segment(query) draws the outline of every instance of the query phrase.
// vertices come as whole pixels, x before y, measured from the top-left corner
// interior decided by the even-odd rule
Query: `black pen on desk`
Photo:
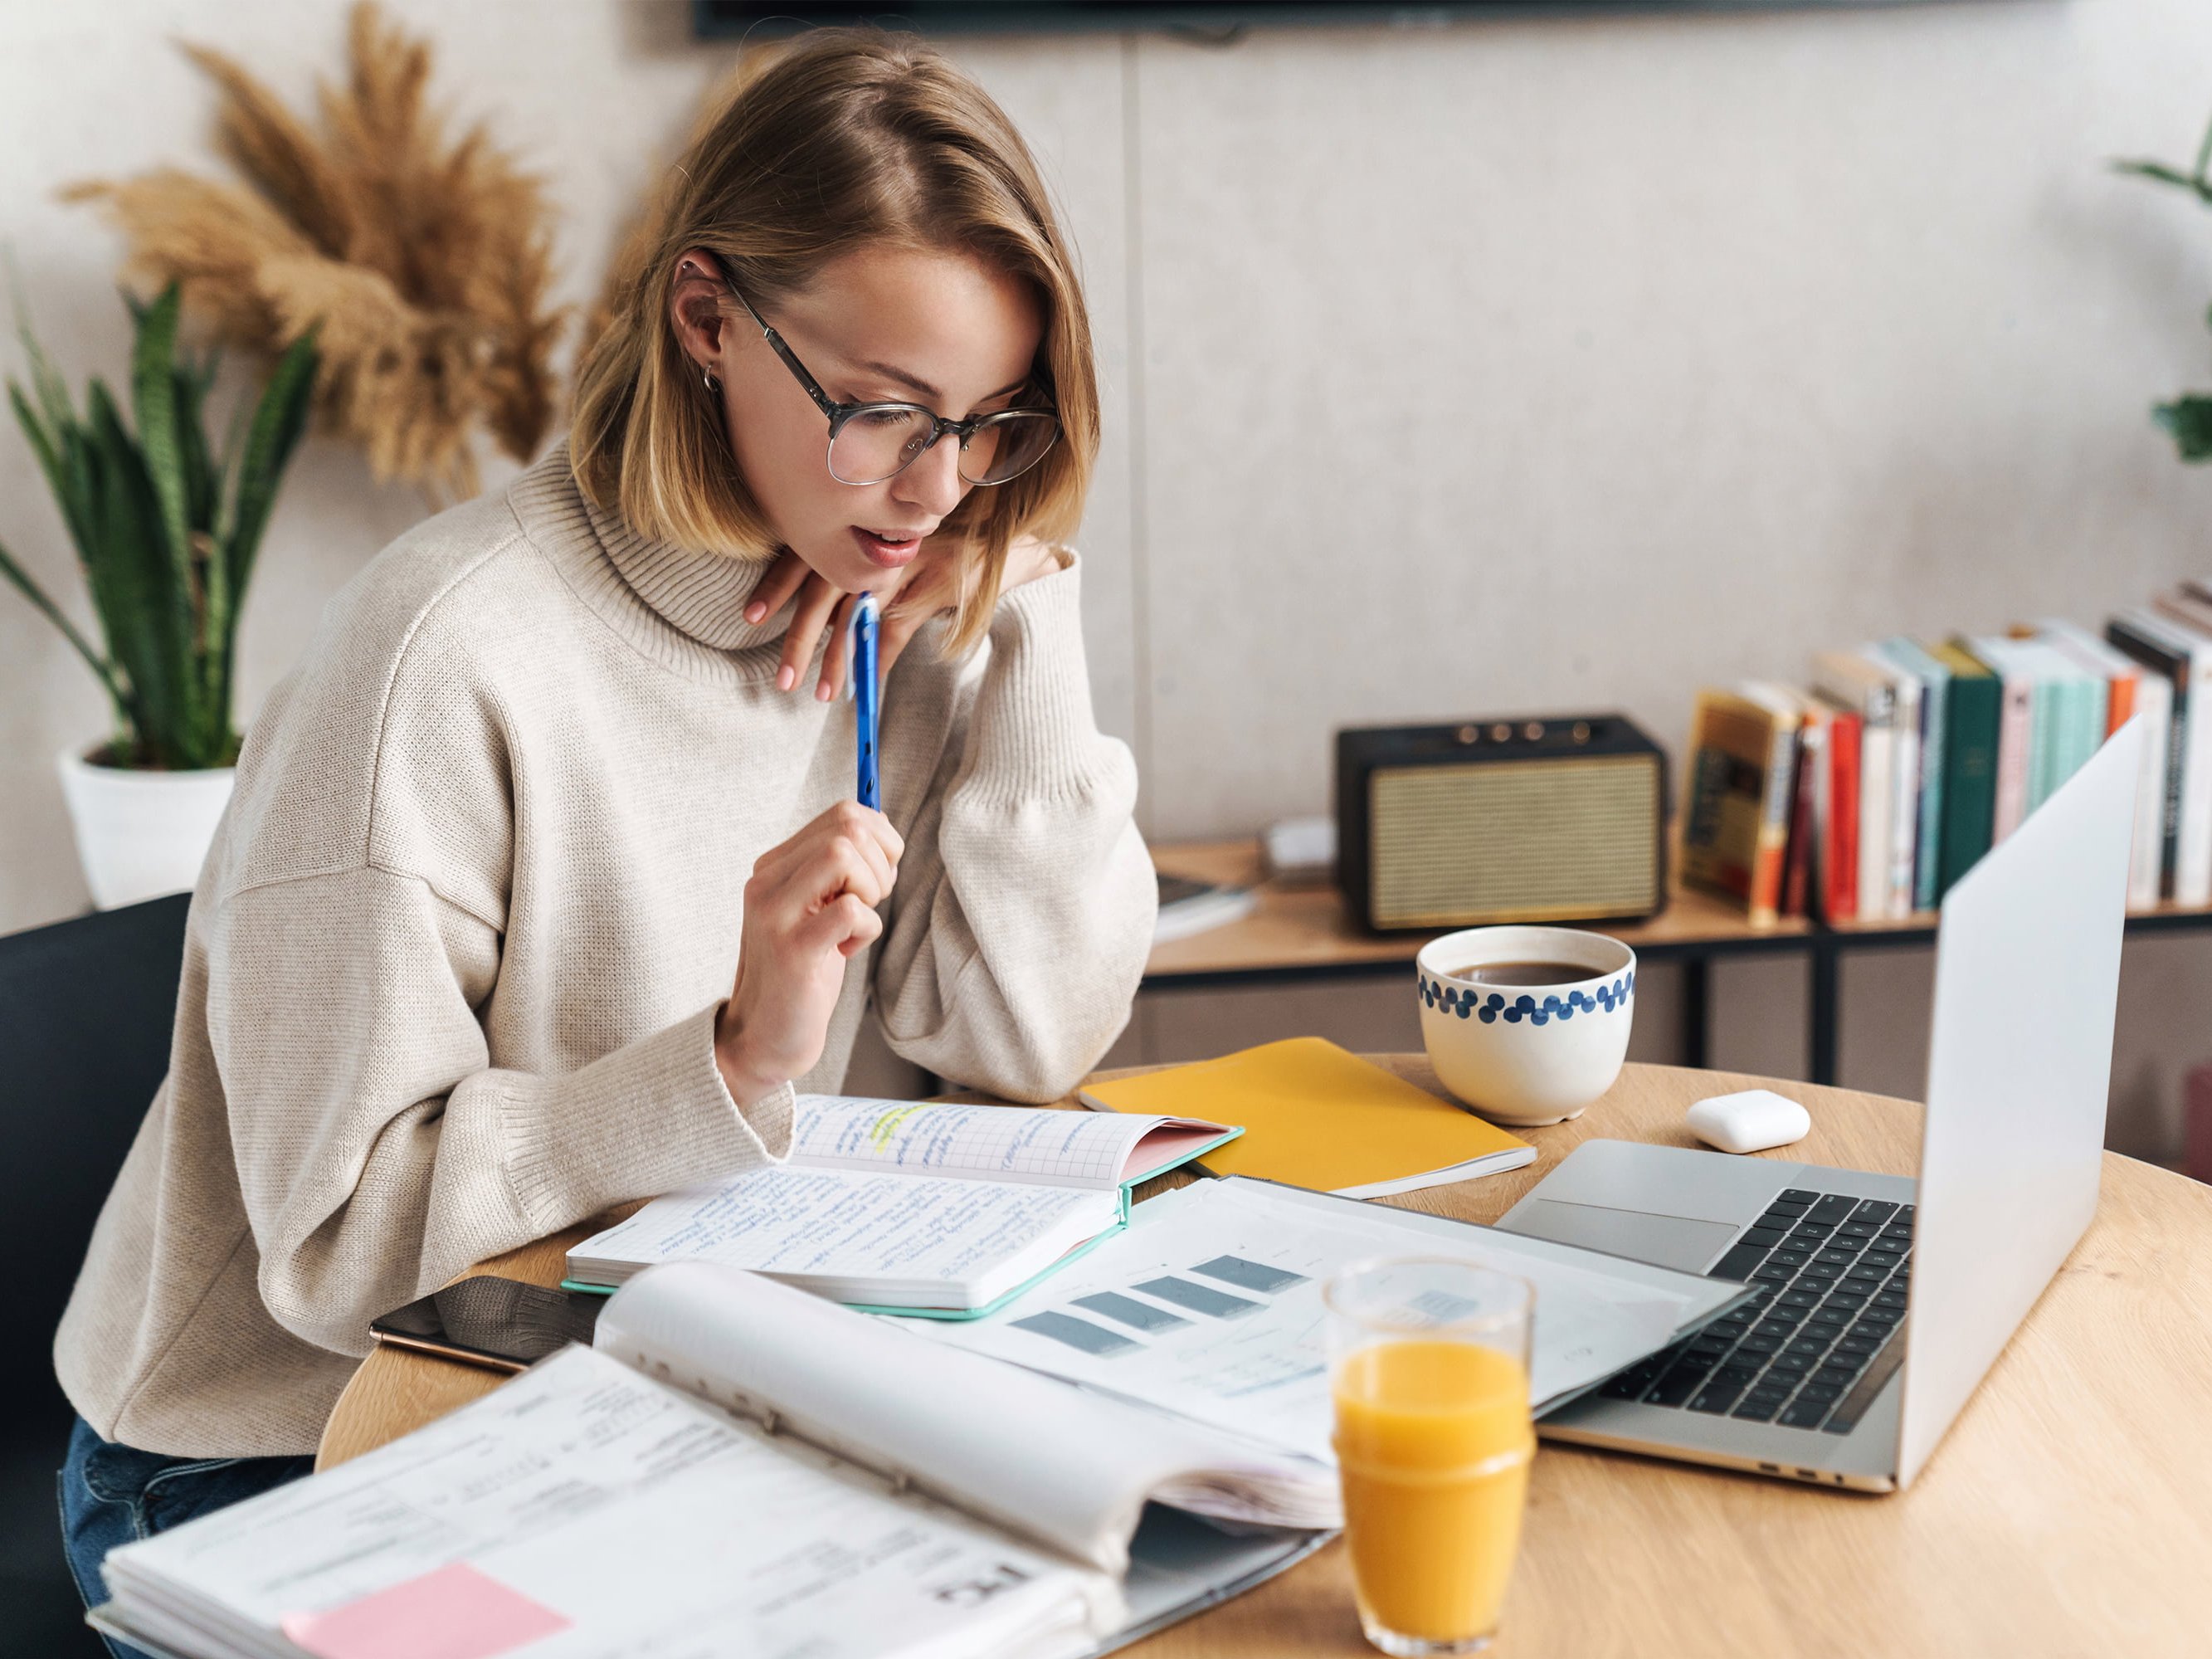
[[[880,689],[878,674],[878,607],[872,594],[863,592],[857,597],[852,613],[853,636],[850,668],[856,713],[858,775],[857,798],[860,805],[881,811],[878,745],[880,714]]]

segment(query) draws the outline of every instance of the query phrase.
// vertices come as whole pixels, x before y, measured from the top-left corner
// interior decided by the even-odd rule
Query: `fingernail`
[[[829,680],[825,679],[817,685],[817,700],[825,702],[830,701],[833,694],[833,687]]]
[[[755,601],[747,606],[744,612],[745,618],[750,623],[757,623],[764,619],[768,612],[765,602]]]
[[[778,690],[788,691],[796,684],[796,670],[787,664],[780,668],[776,681]]]

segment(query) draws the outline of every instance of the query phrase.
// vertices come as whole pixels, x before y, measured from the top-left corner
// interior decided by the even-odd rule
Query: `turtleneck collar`
[[[631,592],[662,619],[702,645],[722,652],[743,651],[781,639],[790,620],[787,610],[751,624],[743,613],[768,566],[725,555],[692,551],[639,535],[617,515],[583,501],[586,518],[605,554]]]
[[[734,684],[773,680],[790,617],[788,605],[757,624],[746,622],[743,612],[767,567],[727,556],[693,551],[641,536],[616,514],[585,500],[562,444],[510,484],[507,497],[526,535],[552,561],[580,599],[649,657],[684,673]]]

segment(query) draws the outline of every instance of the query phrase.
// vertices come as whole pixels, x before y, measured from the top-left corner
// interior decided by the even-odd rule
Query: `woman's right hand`
[[[811,1069],[821,1057],[832,1012],[841,994],[847,960],[879,937],[883,926],[875,908],[891,892],[904,842],[882,812],[848,801],[838,803],[757,860],[745,887],[739,962],[732,993],[718,1013],[715,1030],[716,1061],[734,1101],[746,1106]]]

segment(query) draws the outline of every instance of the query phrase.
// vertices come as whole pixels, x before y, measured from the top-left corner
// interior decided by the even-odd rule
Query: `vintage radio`
[[[1349,729],[1336,733],[1335,785],[1339,881],[1352,915],[1373,930],[1649,918],[1666,905],[1667,774],[1662,750],[1622,714],[1586,714],[1558,718],[1474,720],[1443,726]]]

